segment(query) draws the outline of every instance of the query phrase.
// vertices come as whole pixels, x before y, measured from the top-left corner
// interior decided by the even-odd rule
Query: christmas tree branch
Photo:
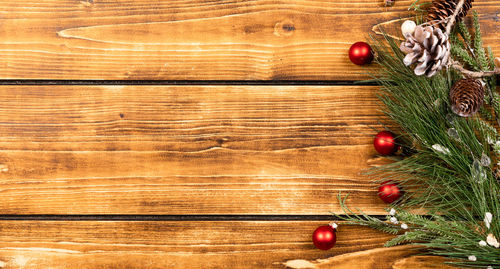
[[[490,61],[486,65],[475,59],[466,65],[474,71],[467,70],[458,62],[450,61],[448,69],[430,78],[415,75],[414,70],[406,66],[403,61],[405,54],[401,51],[399,42],[384,33],[381,39],[373,39],[373,49],[378,54],[377,61],[381,67],[381,72],[375,79],[381,86],[380,96],[385,114],[398,126],[402,137],[410,142],[402,144],[413,153],[404,158],[369,170],[368,174],[379,183],[389,181],[395,182],[405,190],[405,196],[392,206],[395,210],[388,210],[387,221],[359,216],[345,205],[346,199],[338,199],[346,215],[342,216],[347,222],[371,227],[397,236],[385,245],[393,245],[405,243],[423,245],[427,253],[447,257],[449,262],[462,267],[500,268],[500,245],[497,241],[500,237],[500,183],[495,172],[500,153],[500,142],[498,132],[488,121],[479,117],[471,117],[465,118],[456,116],[450,108],[449,98],[450,86],[467,74],[473,77],[483,77],[494,100],[499,98],[495,91],[495,75],[500,67],[500,59],[496,60],[490,52],[486,59]],[[450,38],[458,48],[467,48],[461,44],[456,32],[451,32]],[[474,53],[479,54],[477,47],[482,44],[479,35],[475,35]],[[461,59],[456,53],[468,52],[455,50],[456,60]],[[490,101],[497,111],[498,102]],[[424,217],[416,212],[426,212]]]

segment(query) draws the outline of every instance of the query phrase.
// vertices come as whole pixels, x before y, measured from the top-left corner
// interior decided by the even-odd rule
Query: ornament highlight
[[[415,31],[416,25],[417,24],[413,21],[411,20],[407,20],[402,24],[401,28],[402,34],[405,38],[406,37],[408,33],[408,35],[413,35]]]
[[[396,143],[396,137],[392,132],[386,131],[381,131],[375,136],[374,141],[374,146],[377,152],[382,155],[389,155],[394,153],[398,151],[399,147]]]
[[[334,224],[330,225],[326,225],[318,227],[313,233],[312,238],[313,242],[316,247],[317,248],[323,250],[327,250],[331,248],[335,245],[336,241],[336,230],[335,226],[337,225]]]
[[[381,200],[382,200],[386,203],[392,203],[398,200],[402,197],[404,193],[402,189],[395,183],[391,181],[384,181],[380,186],[378,190],[378,195]]]
[[[359,65],[363,65],[368,64],[373,60],[374,56],[372,49],[368,43],[364,42],[356,42],[350,47],[349,52],[349,57],[351,61],[355,64]]]

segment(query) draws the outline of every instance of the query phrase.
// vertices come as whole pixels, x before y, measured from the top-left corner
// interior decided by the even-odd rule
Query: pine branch
[[[468,65],[474,67],[476,67],[476,62],[473,56],[474,55],[470,55],[469,51],[472,51],[469,49],[468,51],[469,46],[465,42],[461,42],[456,35],[452,35],[451,37],[450,35],[451,47],[451,54],[456,57],[457,57]]]
[[[496,159],[495,152],[500,152],[499,134],[494,127],[479,117],[464,118],[454,115],[450,109],[448,96],[451,85],[463,76],[460,70],[451,68],[430,78],[415,75],[412,69],[404,65],[402,61],[404,57],[399,49],[399,42],[384,34],[382,40],[374,40],[373,47],[378,56],[377,61],[381,67],[381,72],[376,80],[381,86],[380,96],[385,114],[400,127],[402,134],[411,143],[405,144],[412,149],[413,154],[390,164],[371,169],[368,174],[378,182],[388,180],[397,181],[406,191],[405,197],[394,206],[397,210],[397,225],[390,222],[372,218],[364,214],[360,216],[345,206],[345,200],[340,199],[342,208],[347,215],[344,219],[349,222],[374,228],[397,236],[385,244],[390,245],[407,243],[425,246],[427,253],[443,256],[451,259],[454,264],[466,267],[500,267],[500,250],[493,247],[481,247],[478,242],[486,240],[486,234],[491,233],[500,239],[500,200],[500,185],[494,173]],[[495,111],[500,111],[499,96],[494,91],[488,100]],[[464,70],[472,72],[493,72],[484,68],[475,60],[471,50],[470,55],[478,71]],[[483,221],[486,212],[491,212],[495,219],[487,228]],[[495,82],[495,76],[483,77],[490,89]],[[415,209],[422,209],[429,217],[424,217],[410,212]],[[454,31],[449,39],[456,43],[459,41]],[[459,47],[468,50],[467,37]],[[433,149],[434,144],[447,151],[440,151]],[[488,67],[492,66],[491,61],[493,57],[490,52]],[[467,258],[473,254],[477,261],[472,261]],[[459,29],[461,34],[467,36],[466,31]],[[488,109],[483,109],[482,113],[486,115]],[[436,213],[446,215],[445,219]]]
[[[460,21],[461,22],[457,23],[460,33],[464,39],[465,41],[465,43],[469,48],[471,44],[472,37],[464,22]]]
[[[475,78],[480,78],[497,75],[500,74],[500,69],[498,68],[494,68],[494,70],[490,71],[471,71],[466,69],[458,62],[452,59],[450,59],[451,66],[459,71],[463,74],[468,77]]]
[[[474,36],[474,50],[476,57],[477,55],[477,60],[481,70],[488,70],[488,62],[486,57],[486,53],[483,46],[481,31],[477,12],[474,12],[473,20]]]
[[[458,14],[461,10],[463,6],[465,1],[463,0],[459,0],[458,4],[457,4],[453,13],[449,19],[447,24],[446,27],[446,35],[448,35],[449,37],[452,27],[456,20],[456,18]]]
[[[479,71],[472,71],[465,68],[458,62],[450,58],[448,65],[457,70],[467,77],[476,78],[480,78],[494,76],[500,74],[500,69],[493,66],[493,70],[488,70],[490,63],[489,63],[483,46],[479,21],[477,13],[475,11],[473,16],[474,38],[474,50],[470,49],[471,35],[463,23],[458,23],[458,27],[460,32],[464,38],[465,43],[474,58],[470,57],[466,51],[458,44],[456,36],[450,36],[451,29],[455,22],[456,17],[463,6],[465,0],[460,0],[457,5],[452,16],[451,15],[446,26],[446,32],[453,44],[451,50],[452,54],[456,55],[469,65],[476,67]],[[491,93],[489,97],[493,97]]]

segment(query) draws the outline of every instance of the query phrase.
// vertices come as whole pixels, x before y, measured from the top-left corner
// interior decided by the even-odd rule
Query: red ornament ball
[[[368,64],[373,60],[374,56],[372,49],[368,43],[364,42],[356,42],[350,47],[349,52],[349,57],[351,61],[355,64],[359,65],[363,65]]]
[[[381,131],[375,136],[374,141],[374,146],[377,152],[382,155],[390,155],[395,153],[399,149],[399,145],[396,144],[396,136],[392,133],[388,131]]]
[[[390,181],[384,181],[380,186],[378,190],[378,197],[386,203],[392,203],[398,200],[402,197],[404,193],[400,186],[394,182]]]
[[[317,228],[314,232],[312,238],[314,245],[319,249],[323,250],[327,250],[331,248],[335,245],[336,241],[336,232],[335,234],[336,229],[335,229],[330,225],[325,225]]]

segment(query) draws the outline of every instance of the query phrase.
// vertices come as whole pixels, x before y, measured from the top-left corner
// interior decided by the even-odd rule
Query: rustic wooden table
[[[250,268],[298,266],[297,258],[312,262],[319,268],[443,268],[438,258],[408,256],[418,250],[408,247],[382,248],[389,236],[361,227],[340,225],[336,247],[328,251],[316,250],[311,242],[311,233],[318,226],[330,222],[329,212],[341,213],[336,197],[339,192],[350,193],[349,204],[374,215],[386,214],[372,184],[360,171],[381,162],[371,144],[374,133],[381,127],[374,86],[352,83],[367,78],[363,73],[377,70],[374,65],[361,67],[351,64],[346,56],[350,44],[366,39],[383,24],[388,26],[409,15],[407,8],[413,1],[397,1],[394,7],[384,7],[381,0],[237,0],[86,0],[46,0],[42,1],[8,0],[0,4],[0,217],[0,268]],[[477,0],[474,9],[479,11],[487,45],[500,55],[500,0]]]

